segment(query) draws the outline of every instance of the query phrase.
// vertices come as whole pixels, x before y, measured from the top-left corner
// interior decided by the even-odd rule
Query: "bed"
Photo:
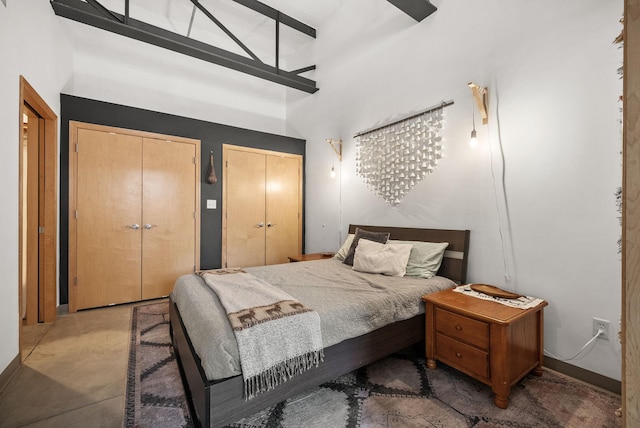
[[[272,390],[260,394],[249,400],[245,400],[243,378],[234,364],[229,345],[219,338],[203,341],[202,334],[215,333],[223,328],[209,320],[214,310],[208,301],[206,286],[200,291],[195,274],[179,279],[170,297],[170,322],[172,339],[195,424],[207,427],[220,427],[231,423],[353,370],[359,368],[411,345],[424,341],[424,306],[416,315],[380,326],[373,326],[371,331],[351,337],[343,338],[333,335],[324,349],[324,360],[319,366],[303,372]],[[449,242],[437,275],[433,280],[434,290],[466,282],[466,271],[470,232],[466,230],[451,230],[350,225],[348,233],[353,234],[358,229],[374,232],[388,232],[390,240],[434,242]],[[253,268],[256,275],[293,268],[314,272],[321,268],[326,271],[350,268],[333,259],[292,263],[297,266],[276,265],[271,268]],[[192,288],[204,298],[186,302],[183,288]],[[218,367],[210,362],[212,353],[221,353],[223,363]],[[418,297],[412,298],[410,304],[423,305]],[[202,321],[194,324],[194,318],[202,317]],[[203,350],[203,347],[214,347],[213,351]]]

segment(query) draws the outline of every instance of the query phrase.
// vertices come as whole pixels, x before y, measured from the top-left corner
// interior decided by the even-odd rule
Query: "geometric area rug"
[[[401,428],[510,427],[517,428],[550,427],[567,428],[576,427],[613,428],[621,426],[621,419],[614,414],[621,401],[620,396],[594,387],[545,368],[541,377],[530,375],[511,388],[508,409],[500,409],[493,405],[493,395],[489,387],[441,363],[434,371],[426,368],[424,356],[412,349],[407,349],[326,383],[230,425],[234,428],[316,427],[321,428]],[[130,357],[129,362],[125,427],[192,427],[192,422],[169,334],[168,301],[133,307]]]
[[[133,308],[128,365],[124,427],[192,427],[189,410],[169,332],[169,323],[168,302],[138,305]]]

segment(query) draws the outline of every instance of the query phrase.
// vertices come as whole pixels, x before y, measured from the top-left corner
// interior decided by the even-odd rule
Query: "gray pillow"
[[[386,244],[387,240],[389,239],[390,233],[378,232],[373,232],[360,229],[356,227],[356,230],[353,241],[351,245],[343,263],[348,265],[353,266],[353,262],[355,253],[355,249],[360,239],[368,239],[368,240],[384,244]]]

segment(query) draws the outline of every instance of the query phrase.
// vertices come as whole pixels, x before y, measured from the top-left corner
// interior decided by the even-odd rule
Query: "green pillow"
[[[388,243],[408,244],[412,244],[412,248],[406,270],[406,276],[411,276],[415,277],[428,278],[435,276],[440,267],[445,251],[450,243],[439,243],[416,241],[408,241],[392,240]]]

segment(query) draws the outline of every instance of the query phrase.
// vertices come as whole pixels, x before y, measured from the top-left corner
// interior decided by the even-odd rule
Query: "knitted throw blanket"
[[[219,269],[196,272],[217,295],[224,307],[237,341],[244,383],[244,395],[247,400],[260,393],[268,391],[299,373],[318,365],[323,359],[322,341],[319,315],[299,302],[283,291],[240,269]]]

